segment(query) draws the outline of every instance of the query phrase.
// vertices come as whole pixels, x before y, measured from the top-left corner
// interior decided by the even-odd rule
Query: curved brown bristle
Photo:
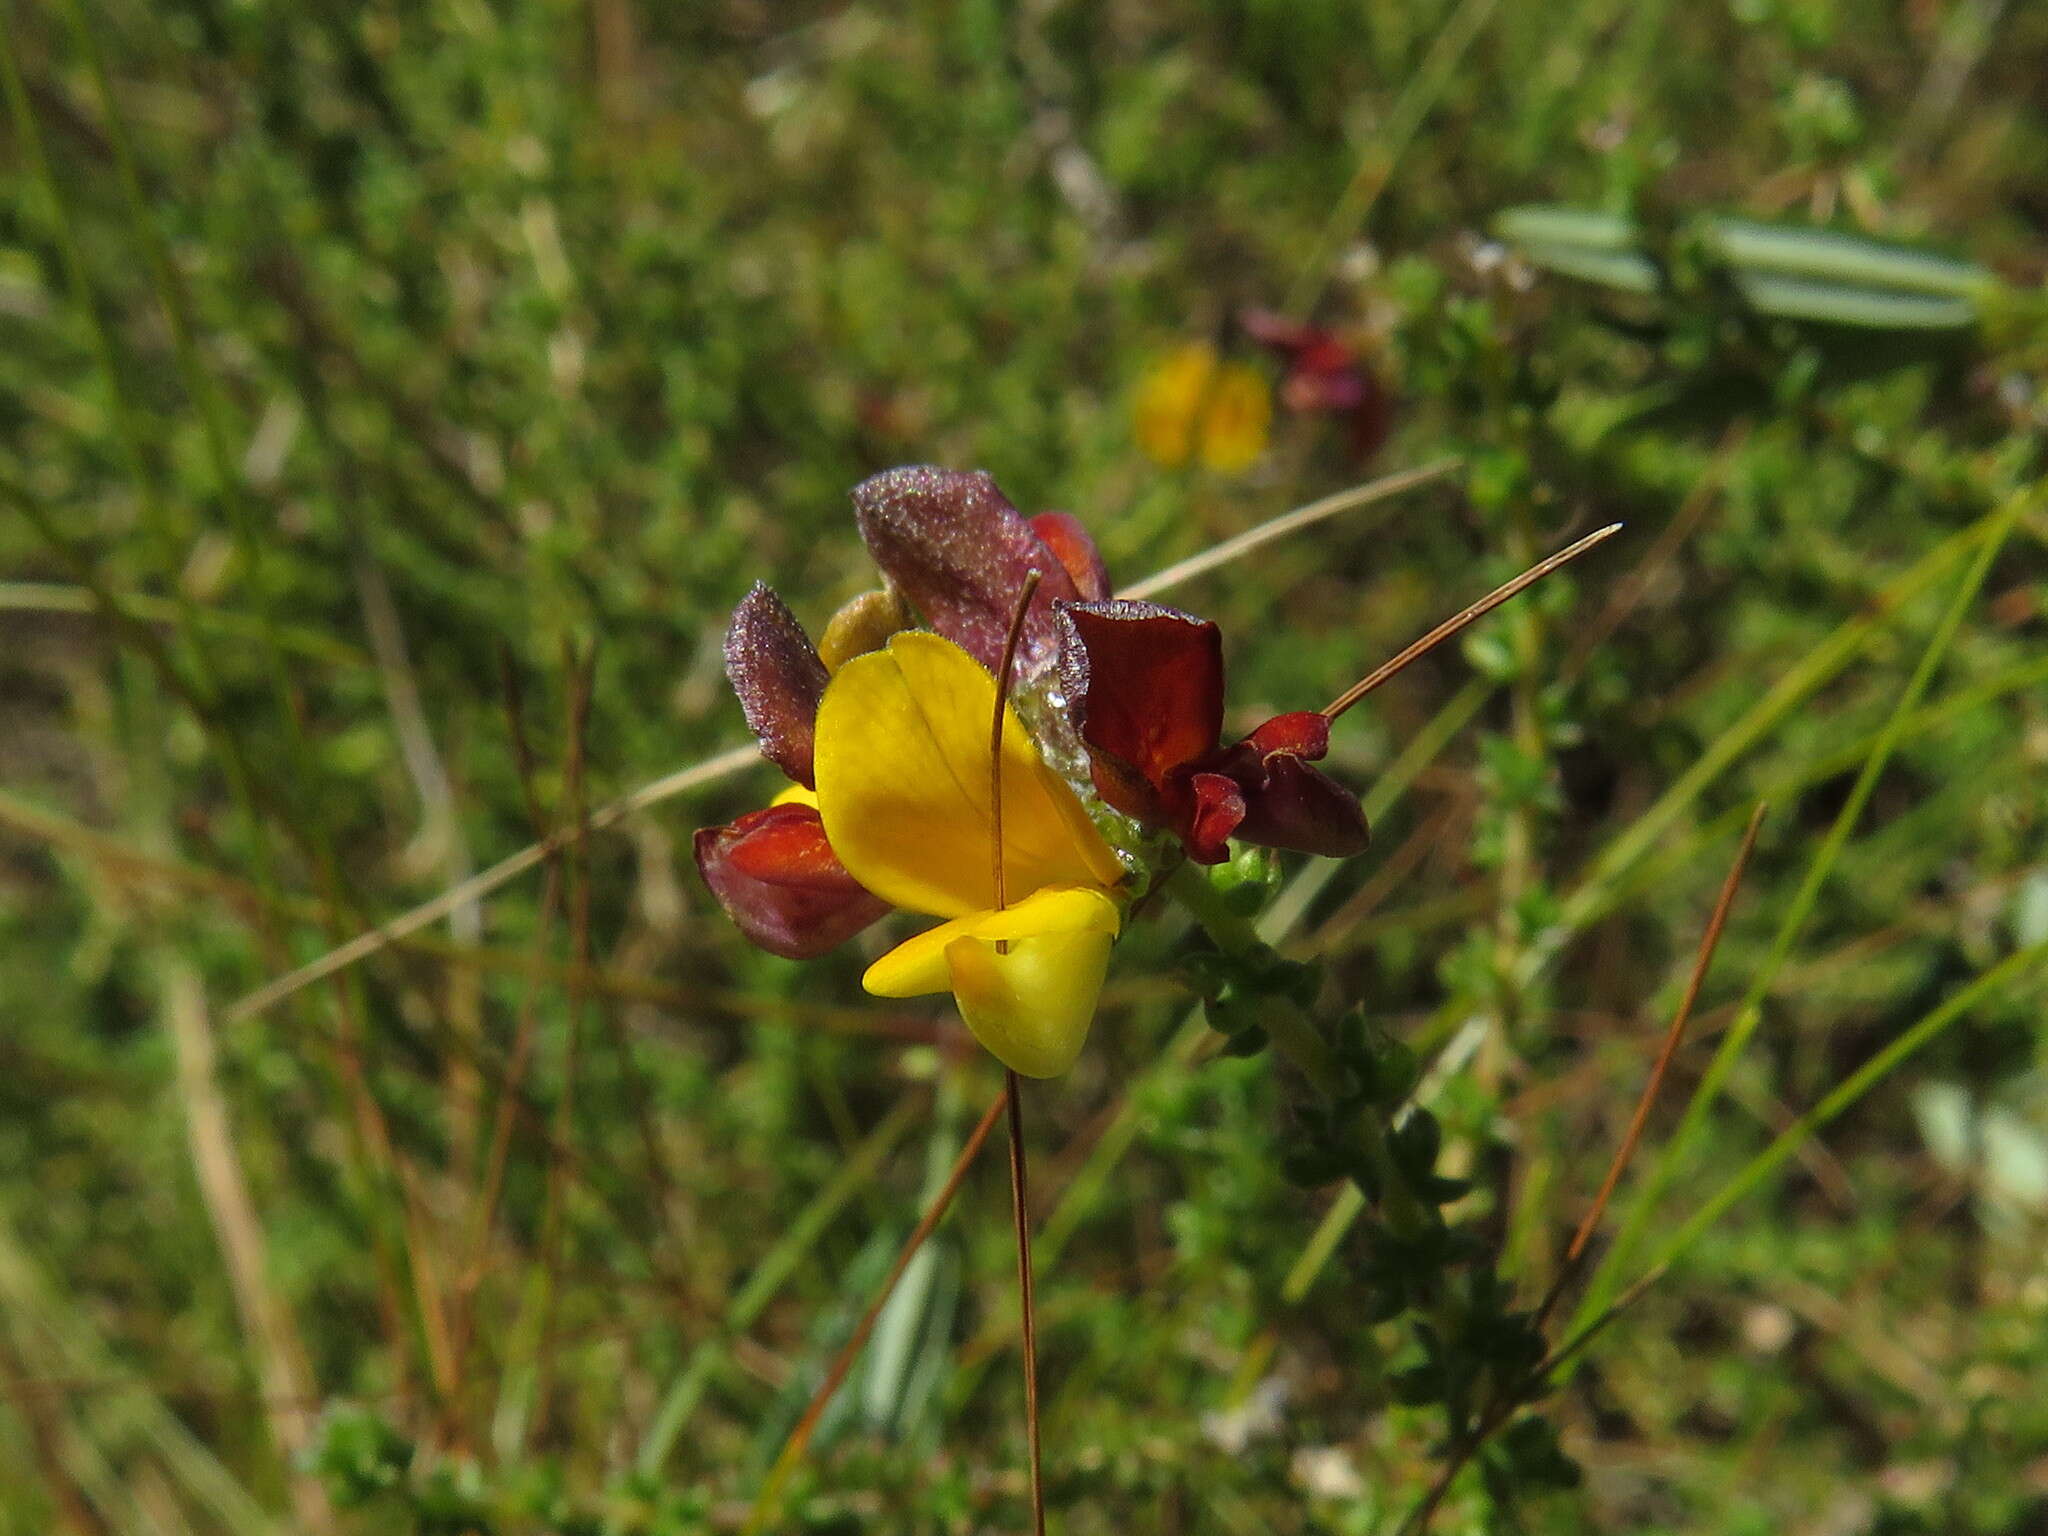
[[[1439,625],[1358,682],[1320,711],[1333,721],[1369,693],[1446,640],[1540,580],[1622,530],[1623,524],[1616,522],[1583,537],[1569,547],[1536,564]]]

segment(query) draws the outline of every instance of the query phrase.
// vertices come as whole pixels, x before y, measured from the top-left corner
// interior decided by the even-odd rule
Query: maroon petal
[[[1388,388],[1372,370],[1362,370],[1360,377],[1364,388],[1362,398],[1350,409],[1351,444],[1355,458],[1361,462],[1371,459],[1387,441],[1393,429],[1396,413],[1395,401]]]
[[[960,645],[993,671],[999,664],[1017,600],[1030,571],[1038,570],[1042,577],[1026,618],[1015,664],[1019,678],[1037,676],[1056,656],[1053,604],[1080,596],[1068,569],[986,475],[919,466],[890,470],[860,483],[851,492],[862,536],[876,565],[924,616],[934,630]]]
[[[1090,751],[1095,785],[1109,805],[1152,825],[1168,821],[1174,800],[1184,793],[1175,772],[1213,752],[1221,729],[1223,676],[1220,630],[1215,624],[1160,605],[1127,600],[1065,605],[1060,611],[1060,678],[1075,722]]]
[[[1280,393],[1283,404],[1296,413],[1344,415],[1366,405],[1371,389],[1367,377],[1355,368],[1346,366],[1332,369],[1297,368],[1290,370],[1282,381]]]
[[[1316,711],[1294,711],[1275,716],[1253,731],[1246,740],[1262,758],[1280,752],[1307,759],[1320,759],[1327,753],[1330,730],[1330,718]]]
[[[1245,794],[1246,812],[1235,833],[1241,840],[1273,848],[1336,858],[1350,857],[1365,852],[1371,840],[1367,820],[1356,796],[1301,758],[1281,751],[1263,759],[1263,783]]]
[[[1349,420],[1352,452],[1362,461],[1368,459],[1383,445],[1392,428],[1393,400],[1377,373],[1360,357],[1356,348],[1336,333],[1292,321],[1272,311],[1249,309],[1239,314],[1239,323],[1248,335],[1284,360],[1285,373],[1278,390],[1283,404],[1295,413],[1328,415]]]
[[[1093,602],[1109,598],[1111,590],[1107,570],[1094,541],[1077,518],[1067,512],[1050,511],[1032,516],[1030,526],[1057,558],[1073,582],[1081,599]]]
[[[728,826],[700,829],[695,836],[695,856],[703,881],[751,942],[772,953],[791,959],[809,959],[839,944],[883,916],[890,907],[856,882],[829,846],[818,811],[805,805],[783,804],[748,813]]]
[[[812,787],[814,718],[828,679],[825,667],[797,620],[769,587],[757,582],[736,610],[723,647],[727,671],[748,724],[758,738],[763,754],[794,780]]]
[[[1238,833],[1247,813],[1247,802],[1240,785],[1233,779],[1221,773],[1201,772],[1192,775],[1188,784],[1190,802],[1184,827],[1178,829],[1188,856],[1197,863],[1216,864],[1228,857],[1228,838]]]

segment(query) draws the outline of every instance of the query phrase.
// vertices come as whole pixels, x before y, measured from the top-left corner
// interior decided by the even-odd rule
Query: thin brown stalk
[[[450,1316],[451,1310],[430,1236],[440,1232],[438,1224],[430,1219],[419,1177],[410,1163],[398,1164],[399,1190],[408,1229],[407,1257],[420,1319],[422,1339],[443,1431],[453,1440],[459,1434],[458,1371]]]
[[[1034,569],[1027,573],[1006,637],[1001,662],[995,675],[996,687],[991,729],[990,802],[993,906],[999,912],[1007,906],[1003,849],[1002,752],[1004,726],[1014,660],[1029,606],[1042,579],[1042,573]],[[998,954],[1008,953],[1007,942],[999,939],[996,944]]]
[[[574,828],[561,828],[545,841],[530,845],[390,921],[355,936],[316,959],[243,996],[226,1012],[225,1022],[233,1023],[261,1014],[302,989],[335,974],[444,919],[458,907],[487,895],[561,851],[578,835]],[[752,744],[737,747],[667,775],[589,813],[583,829],[589,834],[600,833],[659,803],[759,763],[759,752]]]
[[[1026,1150],[1023,1136],[1020,1082],[1016,1071],[1005,1069],[1005,1099],[1008,1121],[1013,1217],[1018,1265],[1030,1488],[1034,1536],[1044,1536],[1046,1527],[1042,1469],[1034,1282],[1031,1252]]]
[[[1516,1394],[1502,1393],[1444,1465],[1428,1490],[1398,1528],[1396,1536],[1422,1536],[1463,1467],[1507,1422],[1519,1406]],[[1563,1344],[1549,1352],[1524,1378],[1530,1388],[1549,1379],[1559,1368],[1570,1361],[1631,1306],[1666,1272],[1662,1266],[1647,1272],[1625,1289],[1601,1314]]]
[[[1729,915],[1767,809],[1760,803],[1754,810],[1702,938],[1688,982],[1638,1104],[1593,1203],[1575,1231],[1555,1280],[1533,1315],[1534,1325],[1541,1328],[1577,1269],[1620,1178],[1640,1142],[1648,1118],[1682,1039]],[[1591,1339],[1653,1282],[1661,1270],[1644,1276],[1587,1328],[1547,1355],[1524,1377],[1499,1389],[1470,1432],[1454,1448],[1428,1490],[1400,1525],[1397,1536],[1422,1536],[1461,1471],[1529,1396],[1530,1390],[1585,1347]]]
[[[389,1126],[373,1090],[364,1051],[364,1037],[351,978],[336,977],[333,988],[335,1026],[332,1035],[323,1037],[340,1077],[340,1085],[347,1104],[352,1147],[365,1174],[373,1268],[378,1278],[380,1314],[402,1381],[409,1382],[413,1335],[406,1323],[399,1265],[393,1259],[386,1219],[375,1207],[382,1198],[394,1196],[401,1242],[415,1240],[409,1211],[395,1196],[398,1189],[397,1156]]]
[[[1037,1372],[1035,1302],[1031,1256],[1027,1160],[1022,1124],[1021,1090],[1017,1073],[1006,1067],[1004,1100],[1007,1107],[1013,1216],[1019,1275],[1020,1322],[1023,1344],[1027,1444],[1035,1536],[1044,1536],[1045,1524]],[[1027,574],[1008,630],[998,671],[991,731],[991,837],[994,908],[1000,912],[1006,904],[1003,845],[1002,764],[1003,733],[1016,649],[1042,573],[1034,569]],[[994,946],[998,954],[1008,954],[1008,941],[999,938]]]
[[[1753,850],[1768,805],[1760,802],[1754,809],[1733,862],[1723,884],[1696,955],[1692,972],[1632,1117],[1596,1195],[1568,1245],[1559,1272],[1534,1315],[1535,1326],[1541,1327],[1577,1269],[1622,1175],[1636,1151],[1671,1064],[1682,1041]]]
[[[1617,523],[1599,529],[1533,566],[1437,626],[1344,692],[1320,712],[1334,720],[1366,696],[1432,649],[1548,575],[1620,532],[1624,525]]]
[[[803,1455],[825,1411],[843,1383],[910,1262],[942,1220],[1008,1103],[1007,1091],[995,1097],[967,1139],[946,1180],[897,1255],[892,1267],[847,1342],[843,1345],[777,1457],[754,1504],[745,1528],[749,1533],[762,1530],[775,1508],[778,1495]]]

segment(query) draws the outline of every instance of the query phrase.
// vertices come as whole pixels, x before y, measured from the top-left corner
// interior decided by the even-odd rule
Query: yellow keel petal
[[[1073,1064],[1087,1038],[1106,971],[1113,939],[1100,933],[1077,933],[1009,941],[1008,953],[998,953],[994,942],[963,935],[945,947],[960,1016],[980,1043],[1008,1067],[1029,1078],[1060,1076]]]
[[[1121,918],[1115,902],[1099,889],[1083,886],[1045,888],[1012,908],[971,914],[913,937],[873,964],[862,983],[874,995],[904,997],[952,989],[964,1022],[979,1041],[1007,1066],[1032,1078],[1056,1076],[1069,1068],[1085,1042]],[[1007,953],[996,952],[999,940],[1007,945]]]

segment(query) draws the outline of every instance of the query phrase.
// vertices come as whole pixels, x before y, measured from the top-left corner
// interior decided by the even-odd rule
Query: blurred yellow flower
[[[1272,407],[1270,393],[1262,373],[1247,364],[1223,361],[1209,343],[1191,342],[1174,349],[1151,366],[1140,383],[1134,404],[1135,432],[1140,449],[1161,467],[1176,468],[1196,457],[1204,467],[1222,473],[1239,472],[1255,462],[1267,446]]]

